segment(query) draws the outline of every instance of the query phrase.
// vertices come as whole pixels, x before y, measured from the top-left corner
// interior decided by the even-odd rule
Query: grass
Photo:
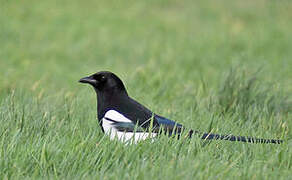
[[[291,2],[286,0],[280,1],[263,0],[259,1],[183,1],[170,0],[148,1],[39,1],[33,0],[16,2],[1,0],[0,15],[0,179],[155,179],[245,179],[289,179],[292,175],[291,129],[292,125],[291,113],[292,41]],[[100,70],[110,70],[119,75],[125,83],[130,95],[157,113],[175,120],[192,129],[226,134],[245,135],[267,138],[280,138],[286,141],[282,145],[270,145],[235,143],[220,141],[204,142],[196,138],[189,140],[176,140],[163,136],[152,143],[148,141],[126,146],[103,135],[96,121],[96,98],[92,89],[77,83],[77,79]]]

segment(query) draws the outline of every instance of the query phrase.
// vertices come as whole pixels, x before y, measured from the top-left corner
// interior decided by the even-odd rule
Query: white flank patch
[[[131,121],[127,118],[118,112],[114,110],[110,110],[108,111],[107,111],[104,117],[104,118],[108,118],[118,122],[131,122],[129,123],[133,122]]]
[[[109,110],[105,115],[103,119],[102,120],[102,125],[105,132],[105,134],[109,135],[111,140],[115,139],[116,138],[121,141],[129,143],[130,142],[136,143],[140,141],[144,140],[148,138],[152,138],[156,136],[157,135],[156,133],[140,132],[127,132],[119,131],[113,126],[114,122],[111,121],[106,119],[106,118],[119,122],[131,123],[133,122],[118,112],[114,110]]]

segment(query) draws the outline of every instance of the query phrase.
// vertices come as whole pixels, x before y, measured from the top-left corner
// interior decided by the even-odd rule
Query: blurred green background
[[[45,177],[57,178],[84,177],[113,179],[134,177],[138,179],[158,178],[163,180],[168,174],[170,179],[191,178],[208,178],[223,179],[241,175],[243,179],[258,178],[274,178],[287,179],[291,172],[291,145],[276,146],[262,146],[256,147],[220,142],[207,146],[208,150],[198,150],[198,154],[187,154],[191,151],[204,148],[197,140],[192,150],[185,149],[180,157],[173,158],[182,142],[174,145],[159,139],[158,143],[129,147],[132,157],[125,146],[111,143],[107,138],[102,148],[95,148],[96,141],[103,137],[96,122],[96,99],[92,89],[77,83],[80,78],[98,71],[107,70],[114,72],[123,80],[131,96],[159,114],[169,117],[196,129],[207,130],[212,120],[216,132],[232,133],[270,137],[281,137],[285,139],[291,137],[291,106],[282,106],[286,96],[291,98],[292,86],[292,33],[292,2],[288,0],[275,1],[269,0],[246,1],[166,0],[132,1],[110,0],[84,1],[78,0],[16,1],[0,0],[0,100],[1,104],[0,115],[2,127],[0,131],[2,142],[0,169],[2,178]],[[251,96],[243,99],[250,99],[248,106],[258,104],[256,112],[247,111],[254,121],[250,121],[241,114],[237,114],[237,107],[245,103],[235,94],[231,98],[239,99],[233,111],[223,118],[219,113],[222,99],[227,102],[231,88],[238,88],[239,94],[242,83],[234,84],[222,93],[222,87],[229,83],[228,78],[244,82],[260,69],[257,75],[258,83],[251,93],[258,95],[266,92],[267,96]],[[121,152],[118,157],[102,154],[105,158],[102,165],[91,164],[86,161],[111,148],[116,148],[115,152]],[[159,146],[153,151],[157,153],[165,152],[166,156],[147,159],[147,154],[152,152],[153,146]],[[258,101],[270,103],[268,110],[260,108]],[[281,109],[288,107],[284,114],[276,115],[274,109]],[[264,99],[271,95],[277,99],[279,94],[283,95],[280,101]],[[43,137],[44,126],[41,122],[50,123],[45,127],[47,136]],[[37,135],[41,132],[40,138],[36,140],[31,134]],[[161,172],[152,169],[152,167],[165,169]],[[107,158],[118,159],[113,164]],[[199,168],[200,172],[194,173],[193,167]],[[86,143],[76,149],[72,148],[81,143]],[[145,167],[140,163],[143,154]],[[202,164],[191,164],[199,159]],[[257,159],[262,153],[266,153],[265,157]],[[39,159],[39,163],[32,163],[33,159]],[[243,124],[233,124],[245,119]],[[80,132],[78,137],[71,131]],[[238,168],[236,173],[228,170]],[[166,149],[175,149],[167,154]],[[88,152],[85,158],[81,152]],[[167,163],[177,161],[178,165]],[[219,151],[211,152],[219,146]],[[93,172],[103,173],[103,177]],[[67,157],[65,151],[72,153]],[[138,147],[142,150],[135,154]],[[19,136],[19,127],[23,132]],[[125,170],[116,170],[123,166]],[[16,133],[20,140],[15,140]],[[271,168],[278,168],[276,173]],[[221,156],[227,153],[230,157]],[[59,149],[64,149],[59,155]],[[34,157],[29,153],[35,152]],[[35,126],[40,128],[30,129]]]
[[[16,2],[1,0],[1,41],[0,45],[1,73],[1,88],[31,87],[36,80],[53,91],[60,88],[68,89],[77,86],[76,81],[84,75],[103,70],[108,70],[118,73],[129,85],[136,74],[143,73],[148,74],[150,82],[152,76],[159,76],[166,81],[170,78],[177,80],[191,81],[197,85],[201,75],[211,85],[219,79],[221,74],[228,69],[233,62],[240,62],[252,68],[262,66],[264,67],[265,78],[283,83],[282,87],[291,90],[287,85],[292,76],[291,46],[292,40],[291,30],[292,24],[292,4],[288,1],[175,1],[90,1],[24,1]],[[183,81],[178,81],[177,86],[183,85]]]

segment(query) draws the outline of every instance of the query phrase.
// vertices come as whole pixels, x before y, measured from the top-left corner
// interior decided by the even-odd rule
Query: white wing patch
[[[133,122],[118,112],[114,110],[110,110],[108,111],[107,111],[104,117],[104,118],[108,118],[114,120],[118,122],[131,122],[129,123]]]
[[[139,132],[128,132],[120,131],[112,124],[114,124],[113,120],[114,121],[121,123],[131,123],[133,122],[118,112],[114,110],[110,110],[108,111],[107,111],[103,119],[102,120],[102,125],[105,132],[105,134],[109,135],[111,140],[115,139],[116,138],[121,141],[124,142],[128,143],[131,142],[136,143],[140,141],[145,140],[148,138],[152,138],[156,136],[157,134],[158,133]]]

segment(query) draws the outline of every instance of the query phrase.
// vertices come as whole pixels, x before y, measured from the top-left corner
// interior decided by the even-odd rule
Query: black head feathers
[[[118,79],[120,78],[113,73],[108,71],[100,71],[102,72],[98,72],[90,76],[80,79],[79,82],[83,83],[87,83],[93,86],[97,93],[101,93],[112,94],[110,93],[118,94],[122,93],[123,94],[127,94],[125,87],[123,83],[120,79]]]

